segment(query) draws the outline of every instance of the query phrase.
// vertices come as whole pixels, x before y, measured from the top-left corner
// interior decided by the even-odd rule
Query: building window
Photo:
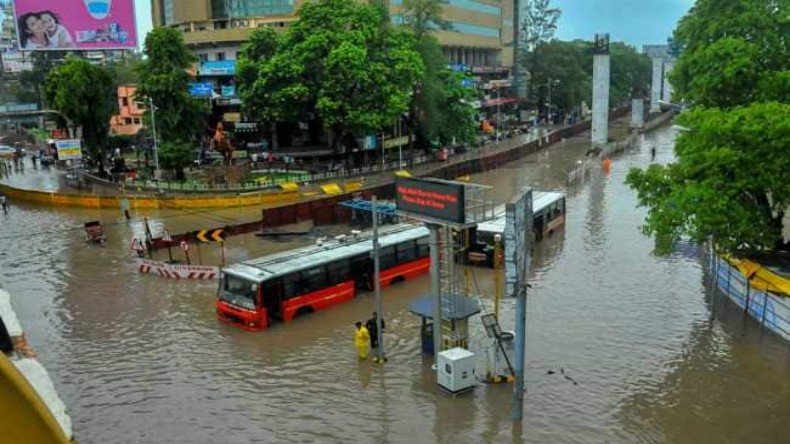
[[[129,106],[129,102],[127,97],[123,97],[122,100],[122,106],[127,107]]]
[[[224,61],[226,56],[225,57],[225,52],[217,52],[216,55],[216,60],[219,61]]]
[[[134,118],[133,120],[134,124],[139,125],[141,124],[141,119],[139,118]]]
[[[217,0],[211,0],[212,16],[215,19],[228,19],[254,17],[274,15],[291,15],[294,11],[294,0],[253,0],[239,1]]]
[[[198,55],[200,63],[207,62],[209,59],[208,54],[204,53],[199,53]]]
[[[162,13],[163,25],[167,26],[171,25],[174,21],[173,14],[173,0],[161,0],[161,7]]]
[[[130,118],[124,118],[123,121],[124,125],[131,125],[132,123],[132,119]]]
[[[500,37],[500,30],[495,28],[490,28],[481,26],[473,25],[467,23],[459,22],[451,22],[452,31],[461,33],[466,34],[483,36],[490,37]]]

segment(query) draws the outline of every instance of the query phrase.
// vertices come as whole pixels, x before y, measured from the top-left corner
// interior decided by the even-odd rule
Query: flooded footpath
[[[154,230],[185,231],[256,219],[255,210],[141,211],[128,223],[117,210],[44,207],[14,203],[8,215],[0,215],[0,285],[15,296],[12,302],[32,344],[69,409],[79,443],[164,443],[379,442],[726,443],[777,443],[790,437],[790,345],[761,328],[723,297],[711,323],[705,275],[698,249],[690,245],[667,257],[653,256],[654,241],[639,232],[645,210],[636,208],[636,194],[623,183],[629,168],[673,160],[674,129],[665,127],[647,135],[630,150],[614,158],[609,176],[596,166],[583,183],[567,188],[567,169],[583,158],[588,145],[583,138],[573,139],[499,169],[472,176],[472,181],[493,186],[499,203],[526,185],[538,190],[559,190],[568,193],[566,227],[536,245],[528,306],[525,422],[517,428],[509,420],[512,385],[480,383],[473,393],[452,399],[437,390],[430,359],[420,355],[419,318],[408,313],[408,303],[429,292],[428,275],[389,288],[384,294],[389,362],[383,366],[358,361],[353,344],[353,322],[369,318],[374,305],[372,294],[364,293],[351,302],[254,334],[217,321],[214,305],[217,283],[174,281],[137,273],[129,240],[142,234],[142,217],[149,216]],[[311,238],[285,242],[245,235],[229,239],[226,252],[229,262],[314,242]],[[85,245],[82,222],[101,219],[109,239],[105,247]],[[491,311],[493,287],[491,270],[474,269],[474,285],[483,296],[484,311]],[[478,318],[473,318],[471,349],[482,356],[486,337]],[[502,301],[502,327],[512,329],[513,300]],[[204,246],[203,261],[218,261],[218,251]],[[326,227],[328,234],[346,231],[346,227]],[[657,146],[657,159],[651,159],[650,147]]]

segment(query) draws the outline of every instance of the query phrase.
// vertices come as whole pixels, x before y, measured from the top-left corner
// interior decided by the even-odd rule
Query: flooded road
[[[722,303],[712,324],[703,270],[693,246],[667,258],[652,255],[653,241],[638,231],[645,213],[635,208],[635,195],[623,182],[629,168],[650,164],[650,146],[658,145],[658,163],[672,160],[673,130],[665,128],[646,136],[634,149],[615,158],[608,178],[597,166],[583,184],[566,189],[565,170],[584,156],[585,144],[576,139],[495,171],[473,176],[473,181],[494,186],[498,201],[504,201],[526,184],[538,190],[565,190],[568,194],[566,227],[536,246],[528,308],[525,421],[516,429],[509,420],[512,386],[480,384],[474,393],[452,399],[436,391],[430,360],[420,356],[419,319],[406,311],[409,302],[429,292],[427,275],[384,291],[389,363],[382,367],[357,360],[352,343],[354,321],[368,319],[374,305],[372,295],[364,294],[347,304],[299,318],[261,333],[245,332],[217,321],[213,305],[216,284],[169,281],[136,273],[128,241],[143,230],[139,217],[150,216],[155,231],[164,226],[175,232],[216,225],[219,220],[251,220],[247,212],[140,212],[134,222],[126,224],[117,210],[61,209],[15,204],[9,216],[0,216],[0,284],[8,290],[29,338],[70,409],[79,443],[419,442],[698,443],[776,443],[790,436],[790,346],[760,328],[730,303]],[[276,243],[249,235],[232,238],[228,244],[228,261],[290,248],[307,241]],[[110,240],[106,247],[85,246],[80,224],[92,219],[103,220]],[[491,271],[474,269],[474,277],[487,312],[492,309]],[[486,337],[477,318],[473,318],[471,348],[482,355]],[[512,329],[513,301],[505,300],[502,307],[503,327]],[[218,252],[205,247],[203,254],[206,262]]]

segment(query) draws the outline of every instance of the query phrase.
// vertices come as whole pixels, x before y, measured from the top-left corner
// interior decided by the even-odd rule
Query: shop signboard
[[[202,76],[231,76],[235,75],[235,60],[223,60],[221,61],[207,61],[200,64],[198,72]]]
[[[55,143],[57,149],[58,155],[58,160],[78,160],[82,159],[81,144],[80,140],[56,140]]]
[[[189,93],[192,97],[199,98],[212,98],[214,91],[213,84],[209,83],[201,82],[195,83],[189,83]]]
[[[19,47],[23,51],[104,50],[135,49],[137,45],[137,35],[135,19],[134,0],[14,0],[14,6]]]
[[[519,196],[506,205],[506,220],[504,236],[505,252],[505,270],[506,296],[517,297],[525,293],[528,275],[532,235],[533,218],[532,205],[532,189],[527,189]]]

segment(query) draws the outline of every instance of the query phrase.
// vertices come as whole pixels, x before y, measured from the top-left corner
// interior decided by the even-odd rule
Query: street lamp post
[[[497,90],[497,94],[496,127],[496,140],[499,141],[500,139],[500,121],[501,117],[500,113],[501,105],[500,107],[501,99],[501,91],[498,87]]]
[[[154,154],[155,176],[157,178],[161,177],[160,167],[159,163],[158,152],[158,145],[156,129],[156,125],[155,114],[157,109],[153,102],[152,98],[150,97],[148,98],[149,106],[151,111],[152,119],[152,129]]]

